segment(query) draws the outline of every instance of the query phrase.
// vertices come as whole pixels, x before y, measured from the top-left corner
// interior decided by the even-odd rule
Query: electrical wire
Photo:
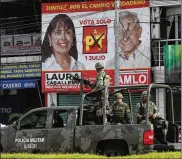
[[[8,28],[8,27],[2,27],[2,29],[5,29],[8,30],[9,29],[10,30],[10,29],[14,29],[15,28],[15,29],[20,29],[20,28],[28,28],[37,25],[37,26],[41,26],[41,23],[40,22],[38,23],[37,22],[35,23],[35,22],[34,23],[24,24],[24,25],[15,25],[15,26],[11,26]],[[92,25],[92,24],[86,26],[98,26],[98,25]],[[79,26],[74,28],[82,28],[83,26]],[[143,23],[147,23],[147,22],[143,22]],[[109,28],[113,28],[113,27],[109,27]],[[35,29],[37,29],[36,27]],[[142,22],[141,23],[142,23]]]
[[[27,19],[18,21],[10,22],[5,23],[1,22],[1,25],[5,25],[9,24],[20,23],[29,22],[27,21],[40,20],[38,22],[41,21],[41,20],[42,19],[37,17],[36,19],[33,17],[33,19]],[[22,18],[21,17],[21,19],[22,19]]]
[[[140,54],[141,54],[147,58],[147,59],[152,60],[146,56],[137,48],[136,48]],[[134,44],[133,43],[133,41],[128,37],[127,37],[133,45],[135,45],[135,47],[138,47]],[[78,44],[79,42],[82,43],[82,39],[80,42],[79,39],[77,39]],[[76,34],[76,36],[81,35],[83,34],[81,32],[80,34]],[[29,31],[34,30],[34,28],[30,29],[29,30]],[[7,37],[2,37],[2,39],[5,38]],[[110,27],[108,28],[112,28],[114,27]],[[127,32],[127,30],[124,31]],[[23,30],[22,32],[24,32]],[[129,30],[129,27],[128,28]],[[109,41],[109,40],[108,39],[108,41]],[[110,43],[111,43],[111,42],[110,41]],[[113,43],[114,45],[114,42]]]
[[[41,20],[41,15],[38,15],[36,14],[31,16],[27,16],[12,18],[15,19],[21,18],[20,19],[24,18],[29,17],[33,18],[35,15],[35,19],[37,17],[38,18],[39,16]],[[85,14],[83,14],[83,17],[86,15],[87,16],[94,14],[95,14],[107,11],[109,10],[102,10],[104,11],[97,12],[93,12]],[[75,17],[73,16],[70,18],[75,19],[76,19],[80,17],[82,18],[82,16],[79,15]],[[8,18],[1,18],[1,20],[5,19],[5,20]],[[16,22],[24,22],[24,20],[20,21],[22,20]],[[13,23],[15,22],[10,22],[10,24]],[[49,15],[45,15],[48,17],[49,17]],[[147,15],[142,15],[145,16],[149,16]],[[26,19],[26,21],[27,21],[27,20]]]
[[[15,26],[16,25],[13,26],[8,27],[10,28],[6,27],[6,29],[7,31],[8,29],[16,27],[16,29],[23,28],[27,28],[27,25],[30,25],[30,24],[33,25],[38,24],[42,24],[40,23],[36,22],[38,23],[32,23],[21,25],[17,25]],[[85,17],[91,15],[97,14],[99,12],[91,12],[93,13],[88,13],[84,14],[81,16],[79,15],[75,16],[71,16],[71,17],[73,20],[76,19]],[[76,27],[74,28],[79,28],[83,26],[78,26],[80,27]],[[49,21],[45,21],[48,23],[49,23]],[[106,11],[102,11],[100,12],[104,12]],[[28,26],[29,29],[30,26]],[[5,28],[5,27],[1,27],[4,28]],[[42,25],[44,25],[43,23]],[[103,16],[102,17],[103,19]]]
[[[21,25],[17,25],[16,24],[16,29],[24,28],[28,28],[36,25],[39,26],[41,26],[37,23],[30,23],[28,24]],[[8,29],[10,29],[15,28],[15,26],[10,26]],[[1,27],[1,29],[7,29],[6,27]]]
[[[32,27],[35,25],[40,27],[42,25],[38,25],[42,23],[38,22],[37,13],[36,15],[35,2],[34,5],[35,15],[34,15],[37,21],[37,22],[33,23],[26,24],[20,25],[16,25],[12,27],[7,28],[6,26],[6,30],[7,29],[16,27],[16,29],[19,28],[27,28]],[[72,16],[73,21],[74,19],[83,18],[83,17],[95,14],[98,14],[98,12],[93,12],[95,13],[91,13],[83,14],[81,17],[80,15]],[[142,52],[138,50],[142,55],[149,59],[149,58],[145,56]],[[142,23],[151,23],[149,22],[139,22]],[[26,30],[28,31],[33,30],[33,28],[31,29]],[[133,42],[129,37],[130,42],[132,42],[133,44]],[[76,27],[74,28],[79,28],[83,26],[78,26],[80,27]],[[34,17],[32,16],[24,16],[27,17]],[[17,34],[19,32],[18,30]],[[100,11],[103,12],[105,11]],[[127,31],[126,29],[125,32]],[[28,21],[27,19],[26,21]],[[88,24],[87,26],[89,26]],[[112,26],[111,28],[113,28]],[[28,25],[30,26],[27,26]]]
[[[13,25],[15,23],[23,23],[29,21],[33,21],[34,20],[37,22],[33,22],[36,23],[41,24],[41,22],[41,18],[37,18],[37,19],[32,19],[17,21],[13,22],[1,23],[1,26],[11,24]],[[155,23],[153,24],[157,23],[153,21],[148,22],[142,21],[144,22],[141,21],[140,23],[152,23],[150,24]],[[47,25],[50,21],[51,20],[46,20],[48,21],[44,21],[42,24],[46,24],[47,22]],[[172,21],[175,22],[181,22],[181,20],[175,20],[177,21]],[[22,26],[27,25],[29,24],[21,24],[21,27]],[[14,25],[14,27],[20,26],[20,25]],[[158,23],[162,23],[164,21],[160,22],[156,22]],[[8,28],[8,26],[3,26],[6,27]],[[167,20],[165,19],[165,21],[169,21]],[[76,19],[78,19],[77,17]],[[37,21],[35,20],[39,20]],[[113,19],[112,21],[114,21]]]
[[[84,18],[84,17],[96,14],[98,14],[98,12],[90,12],[92,13],[88,13],[81,15],[71,16],[72,20],[74,20],[80,18]],[[32,23],[28,23],[30,24],[17,25],[6,27],[8,26],[4,27],[1,28],[7,28],[5,29],[12,28],[13,26],[13,28],[17,27],[15,28],[20,27],[18,28],[22,27],[21,28],[24,26],[31,24],[34,24]],[[105,10],[104,10],[100,12],[105,12]],[[41,22],[36,22],[39,23],[41,24]],[[46,22],[49,23],[49,21]],[[48,19],[48,16],[47,17]],[[22,22],[23,22],[23,21],[22,20]],[[80,26],[79,25],[79,27],[80,27]]]
[[[99,13],[98,12],[93,12],[95,13],[92,13],[88,14],[90,13],[84,14],[82,15],[84,16],[78,16],[80,15],[70,17],[74,20],[74,19],[83,18],[83,17],[95,14]],[[1,23],[2,26],[6,24],[11,24],[23,22],[27,21],[31,21],[29,20],[31,19],[27,20],[22,20],[14,22],[5,23]],[[38,18],[37,14],[35,15],[36,17],[35,16],[36,19],[38,21],[34,22],[35,23],[40,24],[38,23],[42,24],[41,23],[40,21],[39,23],[39,19],[41,22],[41,20],[41,18]],[[21,26],[19,25],[14,25],[13,27],[21,27],[22,28],[22,27],[27,25],[29,24],[24,24],[22,25],[21,23]],[[49,23],[49,20],[45,21],[42,23],[44,26],[44,24]],[[10,25],[9,27],[7,26],[3,27],[1,28],[5,28],[6,27],[6,30],[7,29],[12,27]],[[152,23],[152,21],[148,22],[139,22],[142,23]],[[100,13],[105,11],[103,11],[99,12]],[[34,19],[32,19],[31,20],[36,20]],[[28,23],[31,24],[32,24],[32,23]],[[145,16],[147,16],[146,14]],[[102,18],[104,18],[103,16]],[[178,22],[180,22],[179,20]]]
[[[33,15],[29,16],[25,16],[19,17],[15,17],[12,19],[25,18],[37,16],[42,16],[40,15]],[[0,18],[0,21],[6,20],[11,18]]]
[[[21,2],[17,0],[17,1],[3,2],[0,3],[4,3],[8,4],[6,3],[18,5],[28,6],[32,6],[32,3],[28,4],[27,2],[26,4],[26,1],[22,3],[23,0]]]
[[[37,14],[36,11],[35,5],[35,1],[33,1],[34,9],[35,15]],[[36,15],[36,18],[38,24],[38,20]],[[39,26],[39,28],[40,28],[40,27]]]

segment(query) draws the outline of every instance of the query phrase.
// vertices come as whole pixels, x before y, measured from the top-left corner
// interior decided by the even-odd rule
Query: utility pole
[[[115,85],[115,86],[119,86],[119,68],[120,70],[119,65],[119,33],[118,35],[119,31],[119,18],[120,4],[120,0],[115,0],[115,19],[114,23],[115,23],[114,27],[115,39],[115,69],[114,73],[115,81],[114,79]]]

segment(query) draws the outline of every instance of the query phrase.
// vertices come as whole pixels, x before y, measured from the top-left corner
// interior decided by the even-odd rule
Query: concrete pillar
[[[157,89],[156,92],[156,104],[159,110],[160,116],[165,119],[166,119],[166,96],[165,89],[161,88],[162,89]]]

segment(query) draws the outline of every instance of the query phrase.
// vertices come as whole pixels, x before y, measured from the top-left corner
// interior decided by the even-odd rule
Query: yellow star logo
[[[97,30],[95,28],[93,31],[94,34],[97,34]]]

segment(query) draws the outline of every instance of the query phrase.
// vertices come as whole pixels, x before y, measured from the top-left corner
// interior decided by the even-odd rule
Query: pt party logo
[[[94,54],[103,53],[107,53],[107,25],[102,25],[104,26],[84,26],[83,29],[83,54]]]

